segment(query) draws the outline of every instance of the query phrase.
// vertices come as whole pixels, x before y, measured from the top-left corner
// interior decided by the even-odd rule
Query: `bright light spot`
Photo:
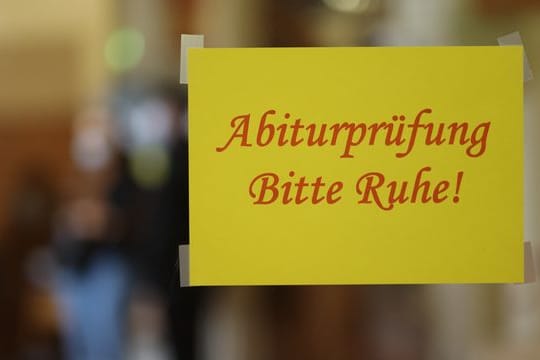
[[[170,169],[170,159],[165,147],[157,145],[151,146],[143,146],[133,151],[130,155],[130,170],[135,182],[144,189],[155,189],[163,186],[169,177]]]
[[[122,72],[132,69],[139,64],[144,53],[145,45],[145,39],[139,30],[127,28],[117,30],[110,34],[106,42],[104,52],[106,62],[113,71]]]
[[[173,124],[173,113],[171,107],[163,101],[156,99],[150,99],[136,106],[131,110],[129,119],[130,133],[133,142],[135,146],[143,146],[151,144],[164,144],[169,142],[171,136]]]
[[[347,12],[351,12],[360,13],[366,11],[370,7],[371,0],[323,0],[324,3],[330,8],[337,11]]]
[[[108,163],[111,157],[111,151],[108,136],[108,112],[103,108],[95,106],[85,109],[76,117],[73,130],[72,153],[76,166],[85,171],[97,171],[105,167]]]

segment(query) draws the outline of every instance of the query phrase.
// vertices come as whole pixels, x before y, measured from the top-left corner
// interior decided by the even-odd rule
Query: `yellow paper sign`
[[[344,284],[433,283],[491,283],[523,281],[523,180],[522,47],[285,48],[217,49],[189,49],[189,140],[190,218],[189,285]]]

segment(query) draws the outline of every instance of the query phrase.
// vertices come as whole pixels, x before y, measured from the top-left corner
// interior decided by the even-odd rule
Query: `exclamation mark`
[[[460,199],[459,197],[459,193],[462,181],[463,175],[463,171],[461,171],[457,173],[456,189],[455,194],[453,198],[453,202],[456,203],[458,203]]]

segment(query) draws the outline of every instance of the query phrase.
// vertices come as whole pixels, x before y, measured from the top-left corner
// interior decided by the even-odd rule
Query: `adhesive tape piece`
[[[534,259],[532,246],[531,242],[525,242],[524,245],[524,283],[532,283],[536,282],[536,272],[535,263]]]
[[[188,82],[187,72],[188,70],[187,52],[189,48],[204,48],[204,35],[199,35],[181,34],[180,59],[180,84],[187,84]]]
[[[183,287],[188,287],[190,286],[189,281],[190,277],[189,276],[189,245],[180,245],[179,248],[179,260],[180,282],[180,286]]]
[[[498,38],[498,42],[500,46],[523,45],[520,33],[516,31]],[[523,54],[523,81],[525,82],[533,79],[533,74],[529,64],[527,56],[524,49]]]

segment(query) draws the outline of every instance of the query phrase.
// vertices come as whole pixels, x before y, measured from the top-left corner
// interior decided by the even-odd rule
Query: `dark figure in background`
[[[62,330],[65,359],[124,359],[126,306],[130,279],[130,272],[127,265],[121,229],[122,219],[115,205],[107,197],[94,194],[78,194],[63,205],[55,232],[54,246],[56,251],[58,265],[55,284],[59,318]]]
[[[147,119],[151,126],[156,126],[160,113],[156,114],[155,109],[160,109],[164,103],[167,109],[163,113],[170,115],[172,127],[169,132],[169,138],[164,141],[153,144],[144,143],[140,146],[143,150],[153,146],[165,150],[168,167],[164,181],[157,186],[148,187],[138,182],[133,165],[136,139],[130,139],[131,149],[128,147],[122,181],[115,197],[128,225],[127,241],[130,247],[129,253],[134,272],[134,294],[155,294],[151,297],[163,298],[165,323],[175,357],[184,360],[197,359],[195,332],[197,317],[203,295],[201,289],[193,288],[180,288],[178,266],[178,245],[189,243],[189,229],[188,162],[188,150],[185,117],[181,111],[187,103],[185,93],[176,85],[170,88],[163,88],[143,94],[126,94],[119,100],[118,117],[126,123],[130,122],[129,114],[133,114],[133,109],[141,109],[137,121],[149,113],[144,111],[144,106],[154,107]]]

